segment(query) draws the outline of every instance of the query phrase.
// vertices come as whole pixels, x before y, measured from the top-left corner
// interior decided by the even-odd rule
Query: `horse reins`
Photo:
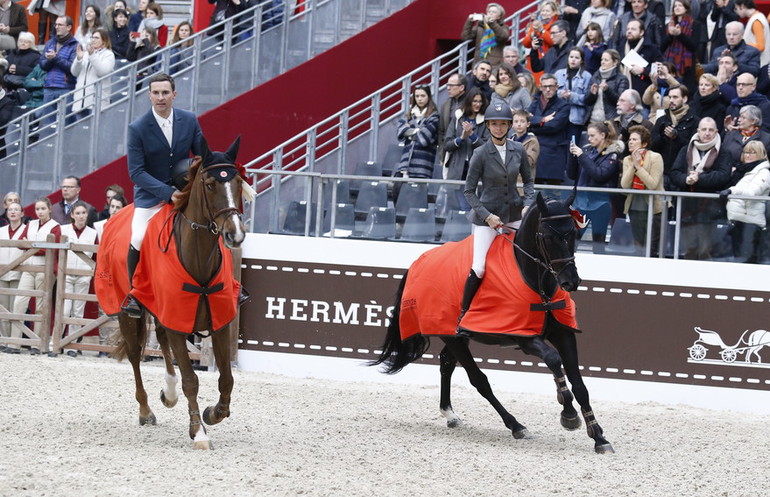
[[[204,193],[203,197],[206,210],[208,214],[209,223],[206,225],[195,222],[187,218],[181,210],[179,212],[184,220],[190,225],[193,230],[202,229],[208,229],[213,235],[217,236],[222,232],[222,227],[217,224],[216,220],[220,215],[234,213],[241,219],[241,211],[236,207],[227,207],[213,213],[211,209],[208,198]],[[205,181],[203,173],[207,172],[212,169],[227,166],[226,164],[215,164],[213,165],[207,166],[199,170],[198,175],[200,177],[201,187],[205,189]]]
[[[575,258],[574,254],[570,257],[554,259],[550,258],[545,247],[544,236],[542,229],[543,221],[550,221],[567,218],[573,219],[570,214],[563,214],[540,218],[540,225],[536,235],[536,241],[538,252],[542,255],[543,260],[531,254],[517,243],[515,236],[511,242],[514,248],[553,275],[557,279],[561,272],[570,265],[574,265]],[[559,263],[565,263],[558,271],[552,266]],[[548,228],[554,230],[550,226]]]

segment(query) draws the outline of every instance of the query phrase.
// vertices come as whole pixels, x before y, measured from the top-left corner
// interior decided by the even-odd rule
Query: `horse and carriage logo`
[[[746,366],[757,367],[770,367],[770,364],[764,364],[759,352],[766,346],[770,349],[770,331],[761,329],[751,332],[747,329],[741,335],[737,342],[733,345],[726,344],[717,331],[707,330],[696,326],[694,330],[698,335],[692,346],[688,348],[689,354],[688,362],[721,363],[733,364],[741,356]],[[719,350],[718,355],[721,360],[708,358],[708,353],[711,348]]]

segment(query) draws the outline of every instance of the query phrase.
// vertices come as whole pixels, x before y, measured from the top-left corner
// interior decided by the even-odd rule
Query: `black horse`
[[[596,453],[614,453],[613,449],[596,420],[589,402],[589,394],[580,374],[575,329],[561,323],[554,317],[552,309],[559,309],[551,299],[559,288],[569,292],[577,290],[580,280],[574,260],[575,243],[577,231],[574,218],[569,208],[575,196],[574,192],[565,203],[554,200],[546,202],[540,193],[525,216],[514,239],[513,255],[526,285],[540,295],[546,316],[542,334],[528,337],[505,335],[483,334],[462,330],[456,335],[439,336],[445,345],[440,355],[441,390],[440,409],[450,427],[458,426],[460,420],[453,410],[450,397],[451,377],[458,361],[464,367],[472,385],[488,400],[517,440],[528,435],[526,427],[504,408],[493,393],[486,375],[480,370],[469,348],[469,338],[487,344],[520,347],[523,352],[541,358],[553,374],[557,389],[557,400],[562,405],[561,424],[565,429],[574,430],[580,427],[581,421],[573,404],[573,397],[579,404],[586,423],[588,436],[594,440]],[[429,348],[429,339],[419,333],[401,341],[400,319],[403,293],[408,280],[408,272],[403,277],[398,293],[393,315],[379,358],[369,365],[385,364],[384,373],[394,374],[421,357]],[[564,373],[573,387],[570,392]]]

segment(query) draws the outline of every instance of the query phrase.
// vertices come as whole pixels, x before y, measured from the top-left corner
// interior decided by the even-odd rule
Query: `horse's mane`
[[[202,164],[202,158],[197,156],[190,167],[188,175],[188,180],[185,187],[177,197],[174,204],[174,210],[181,211],[183,210],[188,206],[194,185],[198,183],[196,180]]]

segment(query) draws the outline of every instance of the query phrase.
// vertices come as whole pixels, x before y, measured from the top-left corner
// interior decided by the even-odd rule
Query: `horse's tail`
[[[128,348],[130,344],[126,341],[125,336],[128,333],[135,333],[136,337],[136,342],[139,347],[140,358],[146,346],[149,336],[148,332],[149,328],[146,316],[139,319],[132,319],[121,313],[118,318],[121,327],[110,336],[110,340],[116,347],[110,356],[118,361],[121,361],[126,358],[129,352]]]
[[[418,334],[411,337],[404,341],[401,340],[400,325],[400,312],[401,302],[408,275],[408,270],[404,275],[397,291],[392,318],[388,327],[384,343],[381,347],[382,350],[377,360],[369,362],[368,366],[386,365],[382,371],[386,374],[393,374],[397,373],[409,364],[422,357],[429,347],[430,343],[428,338]]]

